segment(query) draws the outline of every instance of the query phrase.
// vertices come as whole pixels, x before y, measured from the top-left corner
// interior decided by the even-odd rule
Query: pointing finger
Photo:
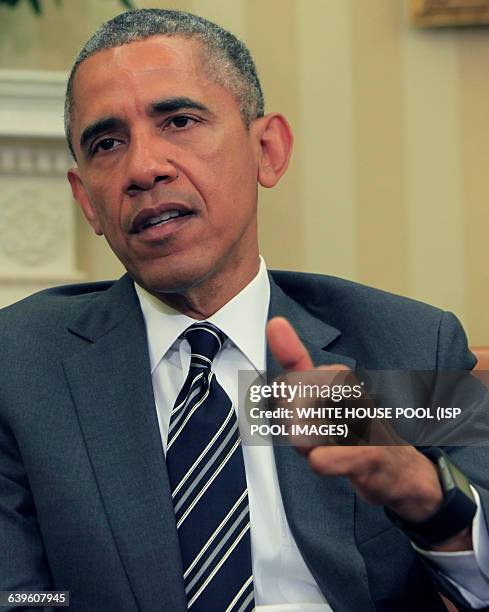
[[[283,369],[290,371],[296,371],[311,370],[314,366],[307,350],[304,346],[291,324],[284,317],[275,317],[267,324],[267,335],[270,348],[273,355]]]

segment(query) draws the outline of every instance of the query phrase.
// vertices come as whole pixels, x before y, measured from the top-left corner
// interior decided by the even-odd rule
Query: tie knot
[[[227,337],[220,329],[208,322],[196,323],[187,328],[183,334],[189,343],[191,348],[191,367],[210,367],[214,359]]]

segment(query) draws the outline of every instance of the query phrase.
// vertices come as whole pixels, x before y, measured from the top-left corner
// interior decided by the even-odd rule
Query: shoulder
[[[0,342],[5,346],[22,348],[27,341],[35,344],[45,339],[53,339],[53,334],[58,334],[61,329],[66,329],[84,310],[107,292],[113,286],[114,280],[101,282],[68,285],[51,288],[36,293],[18,302],[0,310]]]
[[[461,324],[453,314],[419,301],[340,278],[325,275],[293,272],[273,271],[270,276],[287,295],[321,320],[338,329],[341,333],[337,348],[341,352],[351,352],[359,361],[372,368],[397,368],[430,369],[434,367],[459,368],[464,369],[473,367],[475,361],[467,348],[467,340]]]
[[[88,283],[65,285],[46,289],[31,295],[7,307],[0,309],[0,325],[9,322],[34,320],[39,319],[44,321],[46,316],[58,320],[67,318],[81,310],[93,300],[113,286],[114,281],[105,281]]]
[[[430,319],[439,317],[443,313],[440,309],[419,301],[365,285],[329,275],[281,271],[271,271],[273,279],[287,295],[311,309],[318,309],[322,312],[326,310],[332,313],[349,315],[353,313],[370,317],[388,317],[412,314]]]

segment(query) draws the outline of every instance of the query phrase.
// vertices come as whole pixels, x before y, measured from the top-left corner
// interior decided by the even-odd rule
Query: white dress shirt
[[[249,498],[252,558],[256,612],[332,612],[305,563],[289,528],[280,493],[272,446],[242,446]],[[238,403],[238,370],[261,372],[266,371],[266,347],[265,334],[270,294],[270,287],[265,263],[261,260],[259,273],[240,293],[208,319],[229,337],[214,361],[213,368],[217,378],[235,406],[242,405]],[[135,285],[147,329],[150,363],[156,408],[163,447],[165,451],[171,410],[188,373],[190,362],[190,348],[188,342],[180,338],[183,331],[196,321],[164,304],[139,286]],[[439,553],[417,550],[428,558],[456,585],[472,607],[478,608],[489,605],[489,584],[480,567],[489,568],[489,537],[480,507],[474,521],[473,535],[475,552]]]

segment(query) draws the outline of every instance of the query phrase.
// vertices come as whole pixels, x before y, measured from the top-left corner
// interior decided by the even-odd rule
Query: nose
[[[178,178],[178,169],[170,158],[168,152],[164,150],[165,145],[159,140],[150,138],[152,137],[147,135],[132,139],[127,156],[126,179],[125,192],[129,195],[136,195],[140,192],[149,190],[157,183],[161,182],[170,183],[174,181]]]

